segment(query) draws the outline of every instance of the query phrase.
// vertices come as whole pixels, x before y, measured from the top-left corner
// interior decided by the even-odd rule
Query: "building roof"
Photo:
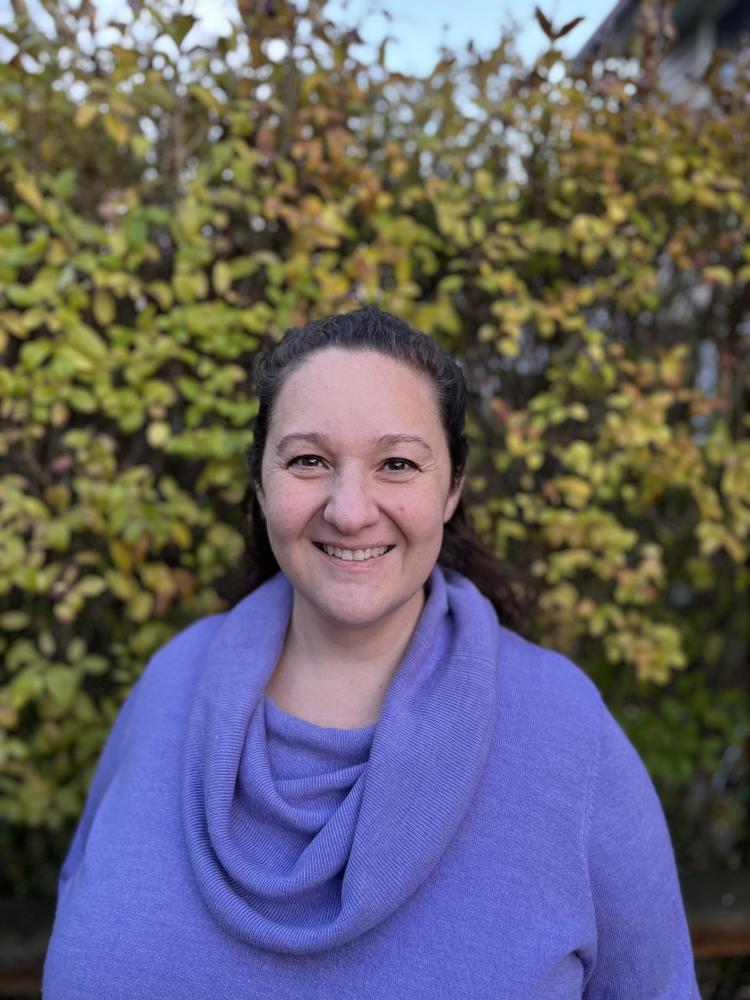
[[[603,47],[626,22],[633,17],[641,0],[618,0],[613,9],[595,30],[578,54],[577,60],[584,61],[595,59]]]
[[[750,6],[747,0],[675,0],[670,13],[679,38],[685,37],[695,30],[697,24],[702,21],[709,21],[719,25],[719,35],[724,31],[738,44],[740,34],[750,31]],[[629,40],[638,30],[637,14],[643,0],[618,0],[611,11],[598,26],[575,58],[579,64],[591,61],[604,54],[605,49],[614,55],[622,54]]]

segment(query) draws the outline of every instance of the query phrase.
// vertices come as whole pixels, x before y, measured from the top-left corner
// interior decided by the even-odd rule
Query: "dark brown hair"
[[[264,520],[254,487],[261,482],[261,468],[268,430],[279,391],[287,378],[314,352],[333,347],[356,351],[374,351],[397,360],[429,378],[434,387],[441,422],[449,450],[453,487],[458,486],[465,469],[468,448],[464,430],[467,391],[463,373],[457,363],[428,336],[412,328],[402,320],[375,307],[368,308],[311,322],[303,327],[288,330],[276,347],[264,349],[256,358],[253,377],[260,406],[254,424],[254,439],[248,450],[250,481],[243,504],[243,523],[246,527],[247,550],[242,590],[246,594],[278,572],[279,568],[269,542]],[[463,503],[460,499],[456,510],[445,526],[443,541],[438,561],[441,566],[456,570],[472,580],[492,603],[505,624],[515,628],[522,626],[519,594],[515,590],[506,567],[482,546],[471,527]]]

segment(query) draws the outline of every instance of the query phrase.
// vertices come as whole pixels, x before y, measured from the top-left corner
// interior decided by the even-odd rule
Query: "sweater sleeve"
[[[587,825],[587,860],[597,934],[596,956],[586,972],[583,1000],[699,1000],[691,946],[669,834],[658,797],[640,757],[608,710],[604,707],[599,741],[590,779]]]

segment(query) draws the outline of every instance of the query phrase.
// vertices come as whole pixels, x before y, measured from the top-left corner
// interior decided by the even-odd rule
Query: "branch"
[[[29,21],[30,19],[28,9],[25,0],[11,0],[11,5],[13,9],[15,16],[18,21],[24,20]]]
[[[59,39],[70,44],[75,44],[75,32],[70,28],[65,19],[64,15],[68,10],[62,10],[58,0],[39,0],[45,11],[52,19]]]

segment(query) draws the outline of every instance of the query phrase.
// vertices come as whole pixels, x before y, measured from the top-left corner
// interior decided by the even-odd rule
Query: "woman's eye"
[[[320,457],[313,455],[302,455],[292,459],[287,463],[287,467],[295,467],[308,469],[322,467],[322,460]]]
[[[400,472],[418,468],[417,464],[410,460],[398,458],[386,460],[384,465],[389,471]]]

